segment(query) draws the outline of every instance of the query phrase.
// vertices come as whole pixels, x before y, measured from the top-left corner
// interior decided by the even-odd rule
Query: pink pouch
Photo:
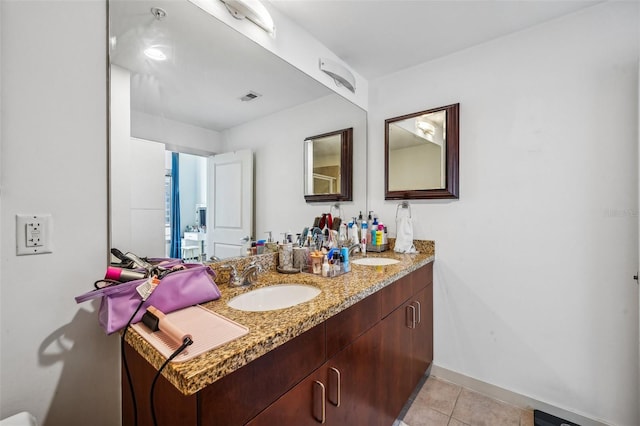
[[[169,313],[190,306],[220,298],[220,292],[214,281],[215,273],[209,266],[198,264],[184,264],[186,269],[172,272],[163,277],[155,289],[141,307],[131,322],[132,324],[140,321],[145,312],[147,307],[152,305],[165,313]],[[142,299],[136,288],[148,280],[145,278],[106,287],[88,292],[75,298],[76,302],[80,303],[100,297],[102,298],[99,310],[99,323],[108,335],[124,328],[138,306]]]

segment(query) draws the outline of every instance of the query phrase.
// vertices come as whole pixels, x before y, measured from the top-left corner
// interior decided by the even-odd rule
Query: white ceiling
[[[603,1],[571,0],[502,0],[445,0],[268,0],[271,4],[314,36],[365,78],[371,80],[420,63],[450,54],[576,11]]]
[[[218,131],[222,131],[231,127],[329,95],[329,89],[186,0],[110,0],[111,63],[131,71],[131,110]],[[144,49],[151,46],[159,47],[168,57],[166,61],[153,61],[143,54]],[[163,20],[156,20],[151,12],[152,7],[162,8],[167,14]],[[239,99],[249,92],[259,93],[260,97],[246,103]]]

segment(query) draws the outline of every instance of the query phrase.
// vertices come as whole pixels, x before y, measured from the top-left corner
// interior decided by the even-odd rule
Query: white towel
[[[411,217],[405,216],[403,217],[396,217],[396,239],[394,249],[395,252],[402,253],[418,253],[413,243],[413,230],[412,221]]]

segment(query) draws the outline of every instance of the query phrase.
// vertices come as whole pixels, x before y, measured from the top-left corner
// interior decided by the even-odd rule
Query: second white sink
[[[395,264],[400,262],[398,260],[390,258],[378,257],[366,257],[353,260],[350,262],[358,265],[375,266],[383,266]]]
[[[301,284],[278,284],[253,290],[235,297],[228,302],[228,306],[232,308],[244,311],[258,312],[282,309],[293,306],[310,300],[320,294],[321,290],[312,286]]]

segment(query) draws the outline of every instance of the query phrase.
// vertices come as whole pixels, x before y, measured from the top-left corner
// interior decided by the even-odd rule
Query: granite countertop
[[[220,272],[216,280],[221,293],[221,299],[202,304],[206,308],[249,328],[248,334],[187,361],[169,363],[162,372],[163,376],[185,395],[191,395],[301,334],[407,274],[434,260],[435,246],[432,241],[415,241],[419,254],[398,254],[390,250],[382,253],[367,253],[367,257],[388,257],[401,261],[395,265],[373,267],[351,264],[351,272],[330,279],[308,273],[282,274],[275,270],[275,255],[261,255],[264,272],[259,274],[257,282],[249,287],[238,288],[227,286],[228,274]],[[311,300],[289,308],[264,312],[249,312],[236,310],[227,306],[228,301],[239,294],[277,283],[295,283],[316,286],[322,290],[318,296]],[[166,359],[133,329],[129,329],[125,340],[158,370]],[[252,258],[244,258],[241,263],[248,263]],[[356,254],[353,260],[363,256]],[[215,271],[217,264],[211,264]]]

